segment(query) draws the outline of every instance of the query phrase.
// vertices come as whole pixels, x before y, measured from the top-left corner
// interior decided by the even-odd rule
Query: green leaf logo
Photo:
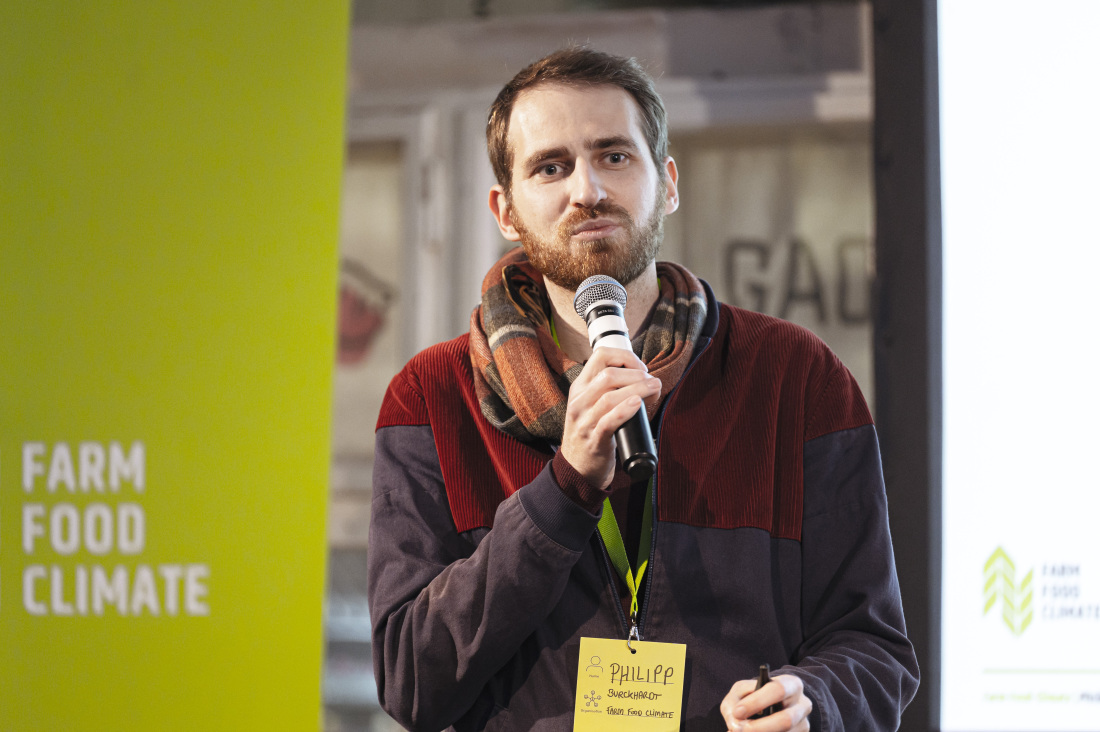
[[[1033,595],[1032,585],[1034,570],[1030,570],[1017,584],[1015,563],[1000,546],[987,559],[983,570],[984,586],[984,607],[983,614],[988,614],[1000,599],[1002,606],[1002,619],[1010,630],[1017,636],[1022,634],[1032,622],[1034,615],[1032,607]]]

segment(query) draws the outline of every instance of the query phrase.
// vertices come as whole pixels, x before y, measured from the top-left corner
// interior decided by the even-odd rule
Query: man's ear
[[[678,186],[678,171],[674,159],[670,156],[665,159],[664,181],[666,188],[665,202],[666,200],[665,215],[670,214],[677,210],[679,205]]]
[[[511,212],[511,204],[501,185],[497,184],[490,189],[489,198],[489,207],[504,238],[510,241],[520,241],[520,235],[512,223]]]

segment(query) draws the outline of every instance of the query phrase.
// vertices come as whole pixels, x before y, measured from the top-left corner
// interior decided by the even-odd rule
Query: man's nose
[[[598,170],[589,163],[583,161],[577,164],[571,176],[571,202],[573,206],[591,208],[608,197]]]

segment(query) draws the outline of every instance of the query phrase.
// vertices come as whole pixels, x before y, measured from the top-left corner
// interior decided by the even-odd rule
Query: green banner
[[[194,0],[181,2],[0,3],[0,644],[0,731],[315,729],[319,728],[326,506],[348,11],[347,3],[231,3]]]

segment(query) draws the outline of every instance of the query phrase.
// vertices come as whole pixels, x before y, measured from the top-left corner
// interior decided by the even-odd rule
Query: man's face
[[[509,125],[509,141],[513,155],[511,195],[505,196],[500,186],[495,186],[489,201],[505,238],[522,243],[530,261],[549,280],[571,292],[588,276],[605,273],[626,285],[641,274],[655,258],[663,235],[663,218],[678,206],[675,163],[667,159],[663,178],[652,159],[641,127],[639,107],[626,91],[614,86],[574,87],[557,84],[543,84],[521,93],[514,104]]]

